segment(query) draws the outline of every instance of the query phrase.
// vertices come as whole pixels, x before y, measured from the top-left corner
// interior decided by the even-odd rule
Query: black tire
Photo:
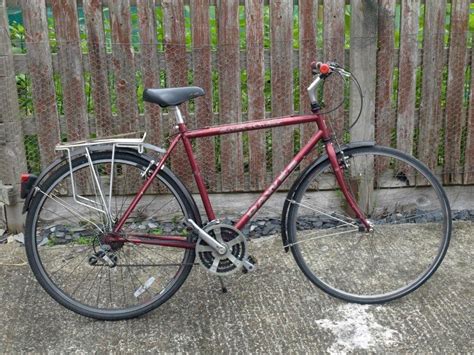
[[[298,265],[311,282],[330,295],[351,302],[366,304],[387,302],[401,297],[413,291],[426,282],[442,262],[448,247],[452,228],[449,202],[441,185],[427,167],[414,158],[394,149],[376,146],[349,149],[344,151],[349,166],[344,169],[344,175],[351,192],[368,218],[373,224],[373,234],[359,231],[358,224],[335,181],[331,166],[328,159],[302,173],[294,193],[289,199],[290,203],[286,225],[288,244]]]
[[[121,320],[141,316],[166,302],[184,283],[194,263],[195,254],[194,249],[182,249],[130,243],[118,243],[104,247],[101,241],[101,231],[106,229],[104,215],[90,208],[83,208],[71,199],[71,186],[69,165],[65,164],[52,173],[38,188],[33,199],[27,215],[25,246],[29,263],[36,278],[49,295],[65,307],[84,316],[104,320]],[[200,225],[200,218],[196,206],[189,193],[175,176],[165,167],[158,174],[156,180],[150,188],[154,194],[142,197],[143,205],[138,205],[122,230],[125,238],[137,228],[148,228],[147,233],[181,235],[183,240],[192,241],[193,236],[185,231],[183,218],[192,218]],[[129,151],[116,151],[115,164],[111,169],[111,152],[97,152],[91,154],[91,159],[98,174],[101,186],[105,187],[108,181],[113,180],[113,198],[109,204],[110,214],[116,220],[140,187],[144,178],[140,174],[151,164],[148,158]],[[72,160],[77,192],[93,201],[101,201],[92,180],[93,174],[84,155]],[[102,259],[95,257],[106,247],[110,249],[110,259],[117,264],[112,268]],[[116,172],[110,180],[111,171]],[[160,228],[167,226],[164,233]],[[94,185],[95,196],[91,192]]]

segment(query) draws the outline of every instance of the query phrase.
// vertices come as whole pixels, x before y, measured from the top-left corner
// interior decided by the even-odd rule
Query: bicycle
[[[333,74],[354,79],[352,74],[335,63],[312,63],[315,78],[308,89],[313,114],[276,118],[188,130],[179,108],[180,104],[205,94],[200,87],[145,89],[144,100],[167,108],[175,114],[178,131],[166,150],[144,142],[146,134],[139,138],[119,137],[59,144],[57,149],[66,153],[36,177],[30,174],[22,175],[22,194],[25,198],[27,258],[36,278],[49,295],[66,308],[85,316],[105,320],[118,320],[140,316],[163,304],[181,287],[195,264],[220,277],[239,271],[249,272],[255,270],[256,260],[249,254],[247,240],[242,229],[320,140],[326,151],[304,169],[289,191],[282,212],[282,239],[285,252],[291,251],[297,264],[309,280],[328,294],[350,302],[366,304],[387,302],[404,296],[421,286],[438,268],[448,248],[452,228],[450,206],[442,186],[426,166],[411,156],[391,148],[378,146],[373,142],[357,142],[340,146],[334,138],[318,103],[316,88]],[[318,128],[310,139],[240,219],[232,226],[217,219],[192,149],[190,139],[314,122]],[[195,201],[188,190],[164,163],[181,140],[184,146],[204,208],[207,222],[203,222]],[[148,151],[159,156],[156,162]]]

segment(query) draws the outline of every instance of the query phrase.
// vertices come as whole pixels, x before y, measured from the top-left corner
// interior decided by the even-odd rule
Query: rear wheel
[[[133,153],[120,151],[115,153],[113,165],[111,152],[91,153],[92,169],[85,155],[72,160],[72,168],[76,200],[72,193],[73,185],[68,163],[52,173],[48,179],[38,187],[27,216],[26,227],[26,249],[30,266],[41,285],[54,299],[64,306],[82,315],[99,319],[116,320],[139,316],[157,307],[170,298],[185,281],[194,263],[194,250],[124,242],[108,242],[107,236],[143,184],[146,169],[151,162]],[[166,169],[162,169],[149,189],[125,223],[119,235],[124,239],[141,234],[174,235],[179,240],[191,242],[192,238],[184,224],[185,218],[200,219],[195,214],[195,206],[178,180]]]
[[[314,167],[300,183],[291,200],[287,221],[288,243],[299,267],[313,283],[331,295],[351,302],[364,303],[381,303],[404,296],[424,283],[435,271],[440,264],[448,248],[451,232],[451,218],[448,200],[441,185],[429,170],[419,161],[397,150],[375,146],[345,150],[347,166],[343,169],[346,182],[353,196],[373,226],[373,232],[367,232],[355,217],[336,182],[332,168],[328,160]]]

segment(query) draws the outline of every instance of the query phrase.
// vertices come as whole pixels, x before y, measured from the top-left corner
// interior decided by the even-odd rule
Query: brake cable
[[[361,87],[356,77],[350,72],[349,73],[349,77],[354,83],[356,87],[359,94],[360,100],[360,105],[358,114],[356,118],[352,123],[347,130],[349,132],[357,123],[361,116],[363,105],[363,96],[362,92]],[[340,108],[344,103],[345,99],[345,97],[343,97],[343,98],[339,104],[333,108],[327,111],[321,112],[321,114],[328,114],[333,112]],[[337,69],[339,68],[335,68],[334,67],[333,72],[337,73],[343,80],[345,83],[345,76],[341,74],[341,72]],[[324,93],[324,89],[325,81],[323,81],[322,89]]]

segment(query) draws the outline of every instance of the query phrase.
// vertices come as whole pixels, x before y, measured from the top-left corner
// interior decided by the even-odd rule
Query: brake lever
[[[341,68],[340,68],[336,70],[338,73],[345,77],[349,77],[347,78],[351,77],[352,74],[349,72]]]
[[[352,76],[351,75],[351,73],[345,70],[336,62],[329,62],[328,64],[332,70],[332,71],[337,72],[343,76],[348,77]]]

